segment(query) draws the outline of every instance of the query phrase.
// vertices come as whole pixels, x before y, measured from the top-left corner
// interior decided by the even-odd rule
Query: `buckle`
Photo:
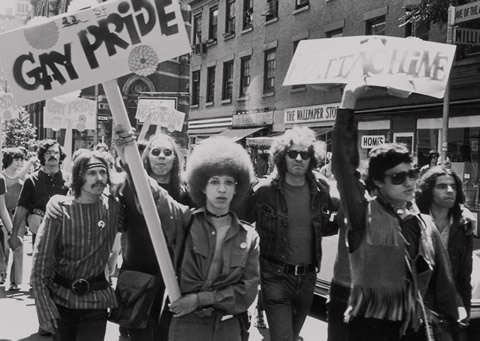
[[[82,278],[74,281],[73,282],[71,286],[71,289],[73,293],[79,296],[80,296],[84,295],[90,291],[90,285],[88,281]]]
[[[307,266],[299,265],[295,265],[294,271],[294,275],[297,276],[304,276],[306,274]]]

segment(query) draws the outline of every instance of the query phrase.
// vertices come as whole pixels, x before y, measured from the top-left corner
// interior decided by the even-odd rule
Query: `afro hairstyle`
[[[214,137],[204,140],[201,144],[197,145],[187,161],[186,176],[190,195],[194,203],[199,207],[204,207],[206,203],[206,197],[204,193],[208,180],[213,176],[228,175],[234,178],[237,182],[236,193],[232,201],[231,206],[244,198],[248,192],[254,177],[253,165],[248,154],[244,148],[230,139],[225,137]]]

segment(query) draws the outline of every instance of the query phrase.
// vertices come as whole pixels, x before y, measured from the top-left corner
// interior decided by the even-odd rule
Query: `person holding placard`
[[[40,226],[34,250],[31,283],[35,297],[37,313],[41,330],[54,334],[53,340],[62,341],[104,341],[108,314],[107,309],[116,307],[117,303],[115,294],[106,277],[105,269],[116,236],[123,224],[123,210],[119,200],[111,195],[106,195],[104,191],[111,183],[108,163],[102,153],[84,149],[76,153],[72,170],[72,187],[73,197],[61,204],[63,212],[62,218],[53,219],[47,216]]]
[[[190,156],[186,171],[187,182],[192,200],[199,209],[193,210],[177,202],[162,188],[151,180],[155,200],[166,238],[174,253],[174,266],[177,272],[182,297],[168,305],[173,314],[169,332],[169,340],[175,341],[182,340],[241,340],[241,323],[238,315],[246,312],[255,299],[259,280],[259,237],[252,227],[238,219],[236,214],[230,210],[233,201],[240,200],[247,194],[253,179],[253,167],[247,153],[241,146],[226,138],[210,138],[196,147]],[[123,154],[122,148],[132,135],[120,129],[116,138],[119,155]]]
[[[393,340],[434,340],[429,322],[430,318],[427,307],[435,307],[448,322],[455,323],[466,317],[465,309],[456,293],[447,254],[438,231],[434,226],[429,216],[421,215],[413,201],[417,172],[412,167],[412,158],[405,145],[393,143],[383,144],[372,149],[369,155],[367,185],[374,189],[375,197],[365,196],[365,186],[358,180],[357,169],[359,162],[354,110],[358,98],[367,88],[363,82],[349,84],[345,87],[340,109],[337,114],[333,137],[333,168],[348,228],[348,248],[351,267],[351,293],[345,318],[350,325],[350,339],[358,341]]]

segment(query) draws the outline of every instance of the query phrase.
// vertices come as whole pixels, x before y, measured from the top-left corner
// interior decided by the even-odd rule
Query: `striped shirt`
[[[103,273],[117,232],[121,229],[123,221],[123,211],[118,200],[110,196],[102,195],[101,200],[93,204],[81,204],[73,201],[73,198],[63,204],[63,218],[53,219],[46,218],[39,229],[34,251],[31,282],[36,300],[37,311],[41,325],[50,320],[59,318],[56,304],[73,309],[101,309],[113,307],[117,305],[114,292],[111,287],[103,290],[92,291],[82,296],[75,295],[72,291],[53,282],[55,272],[64,277],[73,280],[82,278],[89,279]]]

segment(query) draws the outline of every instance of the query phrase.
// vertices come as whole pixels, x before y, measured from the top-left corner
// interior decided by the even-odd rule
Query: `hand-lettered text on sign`
[[[52,97],[120,77],[133,72],[141,74],[143,70],[154,71],[159,62],[190,52],[190,46],[178,3],[171,0],[118,0],[102,3],[95,7],[54,17],[43,23],[33,26],[27,26],[0,35],[0,49],[2,53],[2,63],[13,94],[18,105],[23,105]]]
[[[340,83],[345,84],[357,79],[364,78],[368,85],[385,87],[428,95],[440,98],[443,96],[454,58],[455,46],[451,45],[429,42],[416,38],[400,38],[384,36],[357,36],[336,38],[304,40],[300,42],[292,60],[283,85],[330,83]]]

